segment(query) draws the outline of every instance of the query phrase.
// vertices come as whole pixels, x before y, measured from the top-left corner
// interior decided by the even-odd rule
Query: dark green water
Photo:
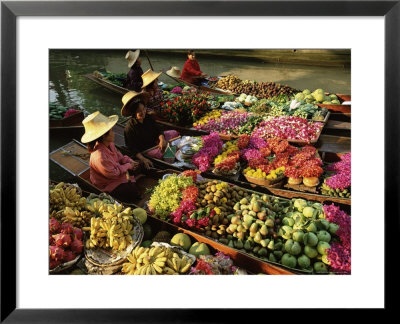
[[[51,50],[50,55],[50,74],[49,79],[50,101],[68,107],[77,106],[87,114],[99,110],[106,115],[115,114],[119,115],[121,106],[121,95],[116,94],[85,78],[84,74],[91,73],[96,70],[108,71],[114,73],[125,73],[129,70],[125,58],[126,50]],[[202,57],[197,53],[197,58],[201,68],[204,72],[211,76],[234,74],[244,80],[271,81],[288,85],[297,89],[313,89],[321,88],[329,92],[351,94],[350,81],[350,68],[324,67],[304,65],[273,64],[252,60],[245,60],[233,57]],[[186,57],[182,54],[150,53],[150,59],[155,71],[160,71],[171,66],[178,66],[181,70]],[[143,72],[151,67],[146,57],[142,52],[141,56]],[[168,83],[175,83],[169,77],[162,75],[159,80]]]

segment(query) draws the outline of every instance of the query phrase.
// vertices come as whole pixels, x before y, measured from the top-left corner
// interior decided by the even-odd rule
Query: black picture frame
[[[16,244],[9,244],[16,242],[16,126],[16,35],[16,19],[20,16],[383,16],[385,21],[385,179],[385,247],[389,248],[388,239],[398,234],[399,226],[389,226],[387,217],[398,215],[399,195],[398,183],[399,177],[399,148],[400,74],[400,0],[394,1],[148,1],[100,1],[1,1],[1,8],[1,233],[1,321],[7,323],[81,323],[136,322],[141,323],[153,321],[182,323],[199,322],[213,322],[226,321],[239,315],[239,310],[219,310],[210,317],[208,311],[189,309],[172,310],[148,309],[73,309],[16,309]],[[387,296],[391,281],[397,282],[385,265],[385,282],[390,282],[385,292],[385,308],[390,308],[391,302]]]

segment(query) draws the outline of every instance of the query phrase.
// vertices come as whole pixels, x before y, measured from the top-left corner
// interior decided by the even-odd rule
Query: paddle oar
[[[144,50],[146,56],[150,65],[151,68],[154,72],[154,69],[151,63],[147,50]]]

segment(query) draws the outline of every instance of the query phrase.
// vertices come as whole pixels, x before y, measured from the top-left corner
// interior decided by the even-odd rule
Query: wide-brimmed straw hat
[[[166,71],[166,74],[175,78],[180,78],[181,74],[181,72],[179,68],[175,66],[173,66],[170,70]]]
[[[82,122],[85,129],[85,132],[81,139],[81,143],[88,143],[93,141],[97,139],[106,133],[117,123],[118,119],[118,115],[113,115],[109,117],[102,114],[98,111],[96,111],[85,118]]]
[[[149,93],[145,92],[140,92],[140,93],[133,91],[128,91],[122,98],[123,107],[121,109],[121,115],[125,117],[131,116],[132,111],[131,113],[127,107],[128,103],[129,103],[133,100],[137,102],[142,101],[143,101],[146,105],[150,96]]]
[[[132,67],[137,60],[140,54],[140,50],[136,50],[135,52],[129,50],[126,54],[125,58],[128,60],[128,67]]]
[[[156,73],[158,72],[155,72],[150,69],[149,68],[142,76],[143,84],[142,88],[144,88],[151,83],[156,79],[162,74],[162,72]]]

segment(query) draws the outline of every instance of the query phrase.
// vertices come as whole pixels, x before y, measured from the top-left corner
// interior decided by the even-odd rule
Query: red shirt
[[[195,83],[197,79],[193,77],[195,76],[199,76],[203,73],[200,69],[200,67],[197,60],[195,59],[191,60],[189,59],[185,62],[181,75],[181,79],[190,83]]]
[[[101,143],[97,142],[90,156],[90,179],[93,184],[102,191],[109,192],[113,191],[117,186],[128,181],[125,173],[132,168],[131,164],[133,160],[130,157],[122,155],[115,147],[114,143],[110,143],[109,148]],[[130,176],[131,182],[135,182],[134,176]]]

